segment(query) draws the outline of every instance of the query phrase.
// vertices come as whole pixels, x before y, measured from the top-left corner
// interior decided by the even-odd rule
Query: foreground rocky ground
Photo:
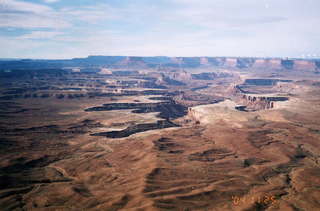
[[[320,210],[320,184],[320,100],[319,83],[312,73],[302,75],[290,73],[277,77],[278,81],[244,80],[252,78],[270,79],[266,73],[241,72],[224,70],[222,76],[207,77],[208,73],[190,80],[186,71],[168,72],[161,76],[150,69],[148,74],[136,73],[130,76],[126,73],[113,75],[66,73],[44,74],[36,77],[3,79],[5,85],[1,89],[1,113],[0,128],[1,132],[0,189],[0,209],[5,210]]]

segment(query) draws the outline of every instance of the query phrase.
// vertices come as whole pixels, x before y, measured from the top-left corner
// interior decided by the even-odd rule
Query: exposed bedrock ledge
[[[272,79],[246,79],[244,82],[244,83],[236,85],[231,89],[231,91],[234,95],[245,94],[253,94],[270,93],[274,93],[273,87],[276,86],[280,85],[285,83],[289,83],[293,82],[292,80]],[[261,92],[261,89],[259,92],[256,88],[255,90],[256,87],[265,87],[265,90]]]
[[[259,94],[247,91],[246,88],[250,87],[261,86],[271,87],[276,85],[280,82],[290,83],[292,80],[269,79],[246,79],[244,83],[240,85],[237,85],[233,87],[232,94],[234,97],[235,102],[239,104],[241,106],[237,106],[236,109],[242,111],[254,111],[274,108],[274,104],[277,102],[282,101],[286,101],[290,99],[288,97],[278,96],[271,96],[269,97],[253,95],[254,94]]]
[[[236,107],[237,110],[244,111],[252,111],[261,110],[270,109],[274,108],[274,104],[277,102],[282,101],[286,101],[290,99],[287,97],[282,97],[278,96],[272,97],[266,97],[260,96],[262,97],[246,95],[242,95],[241,99],[237,102],[244,106],[240,106]]]
[[[277,84],[279,82],[292,82],[292,80],[288,80],[272,79],[246,79],[244,84],[243,85],[260,86],[273,86]]]
[[[165,119],[166,120],[159,120],[155,123],[151,123],[139,124],[127,127],[126,129],[118,131],[113,131],[90,134],[93,136],[104,136],[110,138],[120,138],[127,137],[133,134],[146,131],[166,128],[173,127],[178,127],[179,125],[172,123],[169,119],[175,119],[183,116],[187,114],[187,107],[179,104],[176,104],[173,100],[166,98],[167,102],[151,103],[119,103],[105,104],[100,107],[94,107],[86,109],[87,112],[98,111],[124,110],[129,109],[135,109],[131,112],[136,113],[142,113],[159,112],[158,117]]]
[[[173,119],[181,117],[187,114],[187,107],[184,106],[171,101],[168,102],[152,103],[120,103],[104,104],[103,106],[99,107],[94,107],[86,109],[85,111],[89,112],[96,111],[107,111],[116,110],[135,109],[131,112],[136,113],[145,113],[156,112],[160,112],[157,116],[161,118],[168,119]]]
[[[192,74],[191,73],[191,78],[197,80],[213,80],[219,78],[223,78],[232,77],[233,75],[234,74],[223,72],[216,73],[212,72],[202,72],[204,73]]]
[[[253,97],[245,95],[243,95],[241,100],[240,101],[241,104],[244,105],[245,105],[244,111],[250,111],[261,110],[270,109],[274,107],[274,102],[273,102],[269,100],[264,97]],[[239,109],[242,110],[242,109],[243,108]]]
[[[92,134],[90,135],[95,136],[104,136],[110,138],[120,138],[127,137],[131,135],[136,133],[143,132],[151,130],[161,129],[173,127],[179,127],[179,125],[173,123],[167,120],[159,120],[155,123],[138,124],[136,125],[130,126],[123,130],[117,131],[104,132]]]

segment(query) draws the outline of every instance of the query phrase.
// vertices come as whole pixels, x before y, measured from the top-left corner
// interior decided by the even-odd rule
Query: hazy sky
[[[288,57],[320,56],[320,0],[23,0],[0,0],[0,57],[7,58],[61,58],[84,57],[88,55],[125,55],[148,56],[274,56]]]

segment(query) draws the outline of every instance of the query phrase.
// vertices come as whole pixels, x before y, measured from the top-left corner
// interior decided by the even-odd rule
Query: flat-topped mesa
[[[209,61],[207,57],[201,57],[200,60],[200,64],[203,65],[210,65]]]
[[[267,69],[282,70],[298,70],[315,71],[320,69],[320,61],[314,60],[291,59],[269,58],[261,58],[227,57],[132,57],[123,57],[122,61],[117,64],[131,66],[140,66],[142,67],[159,65],[171,67],[190,68],[195,68],[203,66],[209,66],[225,68],[237,68],[241,69],[246,68]]]
[[[268,64],[270,68],[280,69],[282,67],[281,63],[281,59],[269,59],[271,60],[267,60]]]
[[[4,61],[0,61],[0,68],[5,69],[31,69],[40,65],[41,65],[45,68],[60,68],[65,66],[70,67],[77,67],[81,69],[89,67],[96,68],[163,68],[167,67],[172,68],[191,68],[206,67],[247,69],[251,68],[265,70],[277,70],[318,71],[320,70],[320,60],[294,59],[268,58],[238,57],[167,57],[163,56],[149,57],[123,56],[90,56],[86,58],[77,58],[69,60],[24,60]]]
[[[252,65],[253,68],[260,69],[281,69],[282,65],[281,67],[281,59],[256,59]]]
[[[268,96],[270,97],[263,96],[259,96],[255,94],[251,94],[241,88],[241,85],[234,85],[232,89],[230,91],[230,95],[233,96],[234,101],[241,106],[238,106],[237,110],[244,111],[253,111],[271,109],[275,107],[276,102],[286,101],[290,99],[288,97],[278,96]],[[280,81],[282,80],[265,79],[247,79],[244,84],[248,84],[271,85],[275,85],[279,82],[282,82]],[[286,81],[287,80],[283,80],[282,81]]]
[[[183,65],[190,68],[197,67],[199,67],[201,64],[201,58],[199,57],[185,57],[183,58],[182,59]]]
[[[202,59],[205,59],[206,58],[194,57],[175,57],[171,58],[171,63],[164,64],[164,65],[173,67],[188,68],[195,68],[199,67],[203,65],[205,65],[206,61]],[[204,63],[204,64],[201,63],[205,62]]]
[[[296,60],[295,62],[294,60],[294,64],[293,68],[295,69],[302,70],[316,70],[317,68],[316,62],[309,61],[305,60]]]
[[[181,64],[182,62],[182,57],[172,57],[171,60],[172,63],[177,64]]]
[[[239,58],[238,57],[236,66],[239,68],[251,68],[256,61],[255,59],[251,58]]]
[[[147,67],[147,65],[145,61],[144,62],[143,57],[125,57],[125,59],[124,59],[117,64],[120,66],[126,66],[130,67],[134,66],[141,67]]]
[[[236,67],[238,63],[238,59],[236,58],[226,58],[224,65],[227,67]]]
[[[237,68],[248,68],[265,69],[286,70],[292,70],[315,71],[320,68],[319,67],[320,64],[316,65],[320,62],[318,61],[307,60],[295,59],[265,59],[241,58],[237,58]]]
[[[224,58],[220,58],[208,57],[209,64],[211,64],[211,65],[220,67],[224,66],[226,59]]]

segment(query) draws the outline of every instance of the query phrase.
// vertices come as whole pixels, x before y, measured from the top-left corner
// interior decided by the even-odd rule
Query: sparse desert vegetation
[[[115,64],[100,64],[91,69],[80,66],[76,71],[66,68],[62,69],[31,68],[32,64],[21,64],[15,61],[0,64],[11,72],[0,70],[0,128],[1,132],[0,143],[1,156],[0,165],[0,209],[5,210],[317,210],[320,206],[320,165],[320,98],[318,73],[319,67],[315,61],[285,61],[244,58],[182,58],[178,65],[175,58],[168,58],[169,62],[160,67],[141,58],[110,59]],[[87,64],[94,58],[90,57],[81,62]],[[24,70],[23,65],[30,67]]]

